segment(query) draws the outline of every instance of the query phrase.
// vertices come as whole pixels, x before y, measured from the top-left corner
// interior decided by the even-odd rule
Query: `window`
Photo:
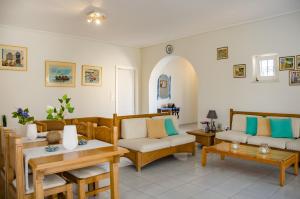
[[[253,76],[254,82],[259,82],[274,81],[278,80],[278,64],[277,59],[278,61],[278,55],[276,54],[264,54],[266,55],[261,55],[253,56]]]

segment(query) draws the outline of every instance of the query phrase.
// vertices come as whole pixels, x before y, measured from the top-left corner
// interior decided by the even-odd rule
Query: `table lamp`
[[[211,119],[210,130],[213,132],[217,131],[216,130],[216,129],[213,119],[217,119],[217,115],[215,110],[209,110],[208,115],[207,113],[207,118],[210,119]]]

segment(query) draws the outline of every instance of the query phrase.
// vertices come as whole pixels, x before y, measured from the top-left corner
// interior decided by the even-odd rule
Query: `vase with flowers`
[[[34,139],[37,137],[37,128],[36,124],[33,124],[34,118],[34,117],[29,114],[29,110],[28,108],[22,109],[24,108],[18,108],[17,111],[13,112],[12,115],[13,118],[17,118],[18,119],[18,123],[25,127],[26,125],[26,134],[28,138],[33,140]]]
[[[69,98],[66,94],[59,98],[58,99],[59,103],[60,103],[59,107],[47,106],[46,112],[47,114],[47,119],[50,120],[63,120],[65,116],[65,112],[67,111],[69,113],[73,113],[75,108],[72,106],[71,102],[71,98]]]

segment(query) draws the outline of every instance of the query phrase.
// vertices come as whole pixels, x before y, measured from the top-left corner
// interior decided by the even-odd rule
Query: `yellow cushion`
[[[258,118],[257,133],[256,135],[259,136],[268,136],[270,137],[271,135],[270,122],[269,118]]]
[[[167,136],[167,134],[165,130],[164,124],[164,120],[162,119],[152,120],[154,119],[148,119],[147,121],[146,119],[147,129],[148,137],[151,138],[162,138]]]

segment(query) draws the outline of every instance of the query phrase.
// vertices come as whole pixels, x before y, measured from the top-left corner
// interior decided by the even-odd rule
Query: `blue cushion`
[[[173,120],[170,118],[166,118],[164,122],[165,125],[165,129],[168,135],[169,136],[178,135],[178,133],[175,127],[174,128]]]
[[[257,117],[246,117],[246,134],[248,134],[254,136],[257,134],[257,124],[258,122]]]
[[[273,138],[293,138],[292,121],[290,118],[284,119],[277,119],[271,118],[270,120],[271,134]]]

